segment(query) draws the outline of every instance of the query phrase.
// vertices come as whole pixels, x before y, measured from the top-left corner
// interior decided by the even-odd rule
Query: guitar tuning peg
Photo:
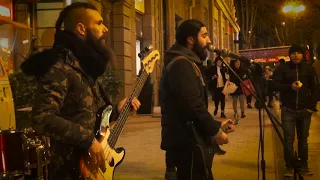
[[[149,51],[153,49],[153,46],[150,44],[151,45],[149,45],[145,48],[148,52]]]
[[[149,53],[153,48],[153,47],[151,44],[149,45],[142,50],[138,55],[138,57],[142,59],[145,55]]]

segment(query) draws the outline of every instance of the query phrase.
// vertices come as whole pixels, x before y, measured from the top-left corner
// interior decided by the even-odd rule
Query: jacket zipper
[[[298,99],[299,95],[299,91],[297,91],[296,98],[296,109],[298,109],[298,104],[299,100]],[[297,83],[299,81],[299,77],[298,68],[298,64],[296,65],[296,69]]]

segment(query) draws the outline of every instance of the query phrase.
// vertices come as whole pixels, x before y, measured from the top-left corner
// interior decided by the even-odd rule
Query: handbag
[[[242,92],[243,92],[245,96],[247,96],[251,95],[251,92],[247,89],[253,90],[251,91],[255,93],[255,91],[254,86],[253,86],[251,81],[249,80],[251,79],[247,79],[242,82],[244,83],[240,83],[241,89],[242,87]]]
[[[224,89],[223,87],[222,93],[227,96],[227,95],[235,92],[238,87],[232,82],[231,81],[227,81],[225,84]]]

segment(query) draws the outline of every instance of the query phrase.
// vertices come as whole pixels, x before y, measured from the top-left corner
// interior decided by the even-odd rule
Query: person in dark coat
[[[208,138],[212,143],[220,145],[228,143],[228,139],[226,133],[222,131],[221,126],[231,122],[227,120],[222,123],[213,119],[211,115],[208,111],[208,99],[204,81],[200,71],[199,67],[207,56],[207,44],[211,43],[205,25],[200,21],[193,19],[184,21],[177,29],[176,36],[176,42],[169,50],[165,52],[163,69],[162,73],[160,86],[161,100],[161,124],[162,128],[161,133],[161,148],[173,157],[173,161],[177,169],[177,176],[178,180],[194,179],[201,180],[213,180],[211,169],[212,163],[212,159],[205,160],[211,164],[203,164],[200,158],[194,158],[201,154],[194,152],[196,145],[195,140],[192,134],[189,130],[190,124],[193,124],[195,129],[200,133],[200,138]],[[230,128],[234,128],[231,124]]]
[[[215,65],[210,67],[206,70],[206,75],[210,81],[209,85],[208,86],[208,90],[211,92],[213,101],[215,105],[214,116],[217,115],[219,103],[221,106],[221,118],[226,118],[224,111],[225,109],[225,96],[222,92],[228,76],[227,72],[227,68],[223,66],[223,61],[221,56],[218,56],[215,60]]]
[[[281,117],[284,139],[284,145],[286,149],[284,152],[284,157],[286,164],[286,169],[284,177],[293,177],[294,159],[295,156],[294,151],[294,144],[295,134],[297,134],[298,142],[298,157],[300,158],[302,167],[301,172],[306,175],[313,175],[312,171],[308,168],[308,139],[312,113],[316,110],[316,106],[317,100],[314,98],[317,92],[316,77],[315,69],[309,64],[304,61],[304,49],[299,44],[295,44],[290,47],[289,51],[290,61],[283,65],[279,66],[275,75],[275,88],[280,91],[280,96],[282,104],[281,109]]]
[[[106,159],[111,159],[108,154],[112,151],[112,148],[105,148],[96,138],[96,113],[106,106],[113,106],[106,96],[98,82],[97,78],[104,73],[108,64],[112,58],[112,51],[104,46],[108,29],[102,24],[103,20],[97,9],[93,4],[78,2],[65,7],[61,12],[56,24],[56,30],[53,47],[32,55],[22,63],[21,68],[26,75],[34,76],[38,79],[37,86],[37,90],[34,96],[32,125],[34,130],[41,135],[50,137],[50,145],[51,155],[49,173],[49,179],[54,180],[87,178],[81,172],[79,161],[84,153],[90,153],[90,162],[99,167],[105,166]],[[113,107],[111,119],[116,119],[119,113],[123,108],[127,98],[125,98]],[[140,107],[140,102],[135,98],[131,103],[136,111]],[[60,29],[64,22],[64,30]]]

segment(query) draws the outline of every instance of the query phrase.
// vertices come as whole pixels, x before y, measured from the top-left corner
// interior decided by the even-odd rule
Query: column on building
[[[221,50],[224,46],[224,37],[223,33],[224,29],[224,25],[223,20],[224,22],[223,13],[221,9],[218,9],[218,25],[219,31],[218,29],[219,35],[219,47]]]
[[[214,23],[215,23],[214,20],[214,4],[213,6],[214,2],[213,1],[209,1],[208,4],[208,24],[206,24],[206,25],[208,29],[208,33],[211,40],[211,43],[215,46],[216,46],[215,39],[215,35],[216,37],[214,30],[215,30]],[[208,58],[211,62],[209,64],[213,64],[212,63],[214,59],[214,53],[210,53]],[[206,64],[208,65],[208,63]]]
[[[144,47],[150,45],[151,45],[157,50],[162,53],[161,54],[162,58],[163,56],[163,29],[162,25],[163,17],[162,13],[163,1],[155,0],[147,0],[149,1],[145,1],[145,14],[143,20],[143,25],[144,41],[143,45]],[[156,61],[154,69],[151,75],[152,79],[153,87],[154,91],[154,95],[153,99],[156,106],[159,104],[159,93],[158,91],[159,87],[159,83],[161,75],[161,64],[162,66],[161,60],[157,60],[159,61]]]
[[[224,38],[224,47],[222,48],[229,49],[230,49],[229,42],[229,36],[228,32],[229,26],[229,20],[225,15],[224,17],[224,32],[223,30]]]
[[[195,7],[193,9],[193,17],[191,18],[199,20],[203,22],[205,21],[204,12],[205,11],[204,6],[204,1],[202,0],[198,1],[200,0],[195,0]]]
[[[113,21],[112,19],[113,25],[113,29],[114,37],[113,46],[116,56],[116,70],[118,78],[123,82],[123,86],[120,89],[120,95],[116,98],[120,99],[127,96],[131,94],[134,82],[136,75],[135,51],[136,43],[136,39],[135,32],[136,34],[135,21],[135,6],[134,1],[126,0],[122,0],[113,4]]]
[[[171,47],[174,44],[175,40],[175,15],[174,6],[175,0],[166,0],[163,2],[165,2],[164,6],[166,14],[165,24],[166,38],[167,40],[165,46],[167,49]]]
[[[216,47],[220,47],[219,38],[220,38],[219,31],[219,11],[218,9],[214,4],[212,8],[213,8],[213,36],[214,34],[213,39],[214,37],[213,42],[213,43]]]

